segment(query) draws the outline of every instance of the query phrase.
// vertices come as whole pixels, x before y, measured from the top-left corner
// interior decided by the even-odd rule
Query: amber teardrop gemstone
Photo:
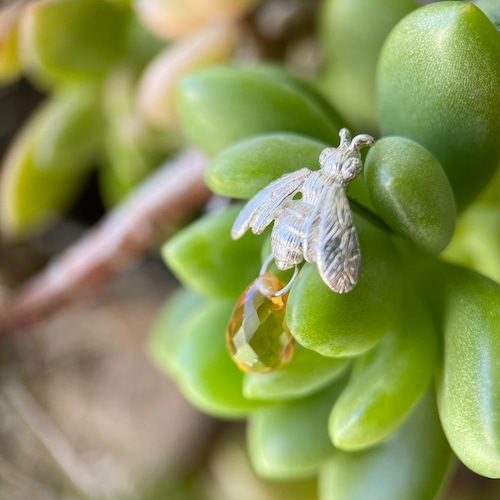
[[[237,303],[226,332],[226,338],[228,349],[232,358],[241,370],[252,373],[268,373],[275,370],[290,360],[294,350],[294,339],[287,328],[285,319],[286,305],[288,294],[276,297],[271,296],[285,286],[272,273],[263,273],[243,292]]]

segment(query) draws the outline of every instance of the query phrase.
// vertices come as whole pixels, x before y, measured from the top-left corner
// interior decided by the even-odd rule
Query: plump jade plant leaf
[[[11,147],[4,162],[0,192],[1,198],[0,221],[3,233],[10,238],[21,238],[32,234],[43,229],[53,220],[65,212],[83,187],[92,164],[91,160],[101,132],[99,109],[95,103],[95,92],[84,89],[70,89],[54,96],[38,109]]]
[[[123,54],[126,46],[128,26],[130,15],[129,9],[117,3],[104,0],[54,0],[47,2],[38,2],[30,5],[23,19],[21,30],[21,54],[28,69],[46,80],[77,79],[101,76],[115,60],[116,62]]]
[[[260,258],[260,248],[265,240],[250,233],[235,241],[231,239],[231,228],[242,206],[237,205],[223,212],[205,216],[181,231],[166,243],[162,249],[162,254],[167,264],[181,281],[187,286],[203,294],[228,298],[237,298],[258,275],[261,267]]]
[[[322,150],[329,146],[325,143],[301,135],[286,133],[277,133],[256,136],[240,141],[225,149],[212,159],[207,169],[205,179],[210,189],[216,193],[225,196],[244,199],[250,198],[274,180],[284,174],[306,167],[314,170],[319,169],[319,156]]]
[[[265,400],[283,400],[303,397],[320,390],[341,376],[348,366],[350,361],[343,359],[335,359],[323,356],[309,349],[296,345],[292,360],[280,369],[268,374],[245,374],[243,391],[246,398]]]
[[[308,94],[281,80],[251,69],[240,69],[225,67],[215,67],[199,71],[183,79],[179,84],[177,96],[177,105],[183,131],[192,144],[212,156],[238,140],[255,135],[271,132],[292,132],[306,135],[331,144],[337,141],[340,124],[334,123]]]
[[[380,50],[389,32],[399,20],[418,6],[414,0],[327,0],[322,3],[319,31],[321,46],[326,55],[326,64],[328,69],[322,81],[325,92],[330,96],[336,107],[358,126],[367,127],[371,130],[376,130],[377,126],[375,98],[375,82],[376,66]]]
[[[500,282],[500,207],[472,204],[459,218],[455,234],[450,244],[443,254],[444,258],[452,262],[464,265],[472,268],[497,282]]]
[[[253,72],[269,77],[275,81],[279,81],[302,94],[308,97],[309,100],[328,117],[331,122],[338,127],[345,126],[352,128],[351,124],[345,122],[345,117],[341,116],[337,110],[326,97],[322,92],[318,90],[316,86],[309,82],[292,74],[281,66],[274,64],[262,64],[257,66],[252,67]]]
[[[469,2],[450,2],[433,3],[416,10],[401,21],[393,30],[386,41],[379,60],[377,83],[377,94],[380,126],[384,135],[402,135],[415,141],[432,153],[443,167],[453,188],[458,208],[461,209],[471,201],[488,182],[500,161],[500,40],[496,28],[478,8]]]
[[[354,220],[360,242],[362,261],[359,282],[353,290],[346,294],[336,294],[322,282],[315,264],[306,264],[302,269],[290,293],[287,309],[287,320],[290,330],[300,344],[327,356],[355,356],[373,347],[381,337],[394,328],[396,313],[400,303],[401,271],[397,251],[387,235],[359,216],[355,215]]]
[[[242,392],[243,374],[229,356],[226,345],[225,336],[225,330],[235,304],[231,301],[211,300],[205,301],[199,308],[192,311],[189,318],[182,327],[181,338],[177,346],[177,358],[173,365],[177,381],[184,395],[194,406],[211,415],[224,418],[238,418],[245,417],[251,409],[262,406],[261,402],[244,399]]]
[[[434,373],[437,354],[437,336],[431,316],[417,297],[412,294],[405,297],[399,316],[399,321],[394,330],[389,333],[368,353],[356,359],[351,377],[347,386],[336,403],[329,420],[329,430],[332,441],[336,447],[347,451],[358,450],[376,444],[389,436],[401,426],[418,399],[427,389]]]
[[[447,272],[443,310],[444,338],[444,362],[438,378],[438,403],[441,420],[447,437],[452,448],[463,463],[472,470],[484,476],[492,478],[500,478],[500,389],[500,285],[472,271],[450,265],[445,267]]]
[[[175,374],[177,369],[178,352],[183,339],[184,327],[192,316],[193,312],[200,308],[205,299],[201,296],[187,289],[180,289],[167,299],[167,301],[158,314],[149,337],[148,346],[148,351],[149,355],[159,368],[163,370],[170,375]]]
[[[249,418],[248,437],[248,449],[251,461],[258,474],[262,477],[272,479],[300,479],[310,477],[316,474],[321,464],[336,452],[328,437],[327,430],[328,416],[332,406],[342,389],[344,382],[340,381],[327,389],[307,398],[291,402],[275,405],[255,411]]]
[[[456,219],[456,209],[453,193],[445,173],[436,159],[427,151],[415,142],[402,137],[387,137],[380,140],[369,150],[364,169],[365,184],[377,213],[395,232],[407,238],[425,251],[437,254],[445,248],[453,235]]]
[[[39,170],[50,170],[56,168],[74,170],[80,168],[86,168],[96,155],[96,151],[101,141],[101,132],[103,128],[103,120],[100,107],[100,88],[92,85],[71,87],[53,96],[53,104],[47,107],[43,120],[37,133],[33,153],[33,160]]]
[[[430,500],[435,498],[448,473],[452,455],[440,425],[432,392],[423,398],[403,427],[390,439],[375,448],[359,452],[346,453],[339,451],[320,472],[320,499],[325,500]]]

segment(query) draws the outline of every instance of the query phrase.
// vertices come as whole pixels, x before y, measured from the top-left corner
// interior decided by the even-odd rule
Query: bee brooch
[[[238,239],[250,228],[254,234],[261,234],[271,222],[275,222],[272,231],[272,256],[279,270],[285,270],[297,265],[303,260],[316,263],[320,276],[330,289],[340,294],[349,292],[357,284],[361,263],[361,257],[358,239],[353,222],[346,192],[349,183],[362,172],[362,162],[360,156],[360,148],[374,144],[374,139],[368,135],[357,135],[352,139],[348,130],[344,127],[340,132],[340,145],[336,148],[325,148],[319,156],[320,170],[313,171],[306,168],[284,175],[271,183],[254,196],[241,211],[232,228],[232,239]]]
[[[361,173],[362,165],[359,151],[362,147],[374,145],[374,139],[368,135],[359,135],[352,139],[348,129],[340,130],[340,145],[336,148],[325,148],[319,156],[320,170],[314,171],[306,168],[284,175],[264,188],[248,202],[237,218],[232,228],[232,237],[237,240],[249,229],[260,235],[271,222],[275,222],[272,231],[272,253],[265,261],[259,276],[247,288],[239,298],[226,330],[226,342],[231,357],[241,370],[252,373],[261,374],[272,372],[290,361],[294,351],[295,341],[286,324],[286,310],[288,293],[297,274],[299,263],[303,260],[316,263],[321,277],[330,289],[340,294],[349,292],[357,284],[361,262],[360,248],[349,205],[346,190],[350,182]],[[267,268],[273,258],[280,271],[295,267],[295,273],[285,287]]]

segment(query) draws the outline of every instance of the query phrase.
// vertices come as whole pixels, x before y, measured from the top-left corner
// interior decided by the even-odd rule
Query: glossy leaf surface
[[[365,183],[377,213],[395,232],[407,238],[425,251],[436,254],[440,252],[447,246],[454,232],[456,217],[455,201],[451,187],[445,173],[436,159],[423,148],[413,141],[400,137],[387,137],[380,140],[369,150],[364,169]]]
[[[453,266],[447,266],[445,292],[443,307],[444,341],[444,363],[438,379],[438,398],[439,410],[444,430],[452,448],[463,463],[477,473],[490,478],[500,478],[500,298],[500,285],[472,271]]]
[[[500,160],[500,40],[495,27],[483,13],[470,2],[450,2],[433,3],[416,10],[401,21],[390,34],[381,54],[378,69],[377,95],[380,125],[384,135],[402,135],[422,145],[436,157],[445,170],[456,197],[457,206],[460,210],[471,201],[488,182]]]
[[[376,447],[365,451],[348,453],[339,451],[320,472],[320,499],[326,500],[432,500],[436,497],[448,473],[452,454],[440,425],[432,392],[424,397],[403,427],[390,439]]]
[[[346,294],[336,294],[323,283],[314,264],[306,264],[302,269],[290,293],[287,315],[288,327],[299,343],[326,356],[355,356],[373,347],[380,338],[394,328],[396,312],[399,306],[400,298],[401,274],[398,254],[388,236],[362,218],[355,215],[354,220],[360,241],[362,260],[359,282],[353,290]]]
[[[411,295],[405,297],[404,304],[399,314],[399,320],[394,330],[389,333],[368,353],[356,359],[350,381],[336,403],[329,420],[329,432],[335,447],[349,451],[361,449],[376,444],[389,436],[403,424],[418,399],[428,388],[434,373],[437,355],[437,334],[430,314],[418,298]]]
[[[200,71],[182,80],[179,85],[177,100],[182,129],[191,143],[210,155],[214,155],[233,143],[250,136],[271,132],[292,132],[306,135],[330,143],[337,141],[339,128],[307,94],[298,90],[294,86],[251,69],[239,69],[226,67],[213,68]]]
[[[272,406],[257,411],[250,416],[248,432],[248,447],[251,461],[258,474],[262,477],[272,479],[295,479],[311,477],[315,474],[324,460],[332,456],[335,451],[328,437],[327,430],[328,414],[343,385],[340,382],[322,392],[301,400]]]

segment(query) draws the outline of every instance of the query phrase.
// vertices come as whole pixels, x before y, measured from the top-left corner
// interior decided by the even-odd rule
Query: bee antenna
[[[351,135],[348,129],[346,128],[342,128],[339,133],[339,135],[341,139],[339,147],[344,146],[350,147],[349,146],[349,145],[351,141]]]
[[[362,147],[369,146],[373,145],[375,143],[374,139],[370,136],[366,134],[363,134],[355,136],[351,143],[350,148],[352,150],[359,151]]]

